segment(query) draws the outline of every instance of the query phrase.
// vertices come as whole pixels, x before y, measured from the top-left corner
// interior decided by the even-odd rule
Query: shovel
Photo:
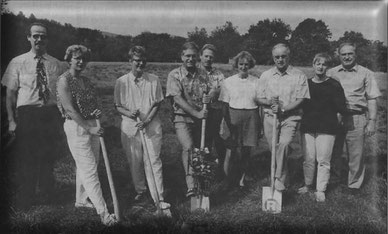
[[[274,186],[275,178],[275,167],[276,169],[275,160],[276,153],[277,135],[277,114],[274,114],[273,121],[273,125],[271,155],[271,186],[269,187],[263,187],[262,208],[263,211],[270,213],[276,214],[281,212],[282,202],[282,193],[276,190],[275,190]]]
[[[191,199],[191,211],[193,211],[197,209],[202,209],[207,212],[208,211],[210,210],[210,201],[208,196],[205,196],[201,194],[201,195],[192,196]],[[206,119],[202,119],[201,137],[200,148],[203,149],[204,149],[205,145],[205,139],[206,123]],[[206,110],[207,106],[206,102],[203,106],[203,109]]]
[[[147,145],[145,138],[145,129],[143,128],[144,129],[139,129],[141,140],[143,147],[144,154],[149,166],[149,170],[145,169],[146,173],[146,175],[149,174],[152,176],[146,176],[149,177],[151,181],[152,182],[147,185],[149,186],[153,188],[154,189],[150,189],[151,195],[154,199],[157,210],[157,214],[161,215],[165,215],[171,217],[172,215],[169,206],[164,205],[167,203],[161,203],[160,200],[159,194],[156,183],[155,177],[150,158]],[[137,117],[137,121],[139,122],[141,121],[139,117]]]
[[[110,167],[109,158],[108,160],[107,152],[104,140],[102,136],[99,137],[102,150],[104,161],[107,173],[109,185],[110,187],[112,197],[114,208],[114,213],[117,219],[117,221],[120,221],[120,217],[119,206],[117,198],[115,189],[112,175]],[[99,127],[101,126],[100,121],[99,119],[96,119],[97,125]]]

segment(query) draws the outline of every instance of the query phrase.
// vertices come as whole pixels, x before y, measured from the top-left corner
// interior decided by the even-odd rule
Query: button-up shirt
[[[169,73],[167,81],[166,94],[167,97],[181,96],[185,101],[198,111],[202,109],[203,105],[202,100],[203,94],[211,89],[212,85],[208,79],[203,69],[197,69],[194,74],[189,73],[185,67],[182,66],[173,70]],[[174,122],[183,122],[192,123],[193,121],[192,117],[181,108],[173,101],[172,101],[174,113]]]
[[[222,72],[217,69],[213,67],[212,68],[210,71],[208,71],[202,66],[199,67],[204,70],[212,87],[211,88],[216,94],[213,98],[211,104],[210,102],[210,107],[214,109],[220,109],[222,108],[222,104],[218,99],[220,93],[221,87],[221,85],[225,78]]]
[[[33,52],[30,51],[12,59],[7,68],[3,76],[1,84],[11,90],[18,91],[17,98],[16,107],[27,105],[34,105],[43,106],[43,100],[39,100],[39,88],[37,85],[37,71],[36,71],[38,60]],[[47,77],[48,87],[50,92],[50,96],[47,105],[56,105],[56,86],[59,76],[65,71],[64,67],[59,60],[45,53],[42,58]]]
[[[259,90],[259,98],[265,98],[269,100],[273,97],[279,96],[279,102],[282,106],[286,106],[300,98],[305,98],[309,99],[310,97],[309,89],[306,75],[301,71],[292,66],[289,66],[283,74],[275,67],[272,68],[264,72],[263,73],[260,78]],[[292,111],[287,114],[292,115],[300,119],[302,113],[299,107],[297,110]],[[268,108],[263,111],[271,112]]]
[[[331,69],[327,72],[327,76],[334,78],[340,82],[344,90],[347,103],[347,108],[351,110],[358,111],[367,111],[368,107],[367,101],[381,96],[377,83],[374,76],[374,73],[368,69],[357,64],[349,70],[340,65]]]
[[[231,108],[238,109],[256,109],[258,106],[256,101],[257,99],[259,88],[259,78],[251,75],[244,79],[240,78],[238,74],[236,74],[224,80],[222,86],[220,95],[219,100],[228,103]]]
[[[132,72],[117,79],[116,81],[114,93],[114,100],[116,105],[121,106],[128,110],[134,110],[138,109],[141,117],[146,116],[154,105],[160,102],[164,99],[160,81],[158,77],[155,75],[147,73],[143,73],[142,77],[136,81],[136,79]],[[124,119],[129,117],[123,116]]]

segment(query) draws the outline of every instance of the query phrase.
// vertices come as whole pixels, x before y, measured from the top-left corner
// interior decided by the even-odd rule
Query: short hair
[[[354,47],[355,51],[356,49],[357,48],[355,43],[349,42],[344,42],[340,44],[338,48],[338,54],[340,54],[340,50],[345,46],[350,46]]]
[[[183,55],[183,51],[190,49],[195,50],[198,54],[199,50],[199,47],[196,45],[197,44],[191,41],[187,42],[182,45],[181,51]]]
[[[242,51],[236,55],[233,59],[233,67],[236,68],[238,67],[238,61],[241,59],[247,59],[249,63],[249,69],[253,68],[255,66],[256,62],[256,61],[252,55],[248,52],[246,51]]]
[[[200,51],[201,56],[202,55],[204,50],[208,49],[209,50],[213,51],[215,54],[217,51],[216,47],[212,44],[205,44]]]
[[[128,55],[130,60],[134,59],[133,58],[133,56],[144,57],[146,57],[146,51],[144,47],[142,46],[134,46],[129,50]]]
[[[275,49],[283,47],[284,48],[286,48],[288,54],[290,54],[290,49],[288,45],[283,43],[279,43],[275,45],[274,45],[272,49],[272,53]]]
[[[66,50],[65,56],[64,57],[65,61],[70,62],[74,54],[79,53],[83,55],[86,61],[89,61],[91,56],[91,50],[86,47],[82,45],[70,45]]]
[[[319,53],[315,55],[313,59],[313,64],[315,64],[318,60],[323,59],[324,59],[326,64],[329,66],[331,66],[332,62],[332,58],[329,54],[325,53]]]
[[[33,22],[35,23],[31,23],[26,31],[27,36],[31,36],[31,28],[34,26],[38,26],[42,27],[46,29],[46,33],[48,34],[48,29],[47,25],[43,24],[45,23],[37,22]]]

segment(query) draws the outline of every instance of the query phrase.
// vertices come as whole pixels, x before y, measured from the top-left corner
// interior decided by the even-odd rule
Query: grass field
[[[387,148],[386,125],[387,73],[377,73],[377,79],[383,95],[378,102],[379,121],[377,134],[366,141],[367,167],[367,177],[359,195],[352,196],[344,193],[344,185],[330,186],[327,193],[327,201],[323,204],[314,202],[312,193],[297,195],[296,190],[303,183],[302,160],[297,141],[293,145],[296,149],[290,161],[290,171],[291,187],[283,196],[283,210],[281,214],[272,215],[261,212],[262,186],[269,186],[270,154],[266,142],[262,138],[260,146],[255,149],[248,172],[253,179],[246,192],[235,189],[226,192],[218,191],[219,184],[215,184],[211,198],[211,211],[207,213],[199,211],[189,213],[189,203],[184,199],[185,183],[180,158],[180,146],[176,138],[170,118],[171,108],[169,103],[163,102],[159,113],[163,122],[163,136],[162,156],[166,194],[166,200],[172,204],[173,218],[157,217],[152,214],[153,206],[139,207],[133,205],[132,200],[135,194],[131,181],[128,164],[122,150],[120,140],[120,118],[113,106],[113,89],[115,80],[129,71],[128,63],[96,63],[89,63],[84,75],[92,79],[97,86],[103,109],[102,123],[105,128],[105,138],[123,218],[123,222],[115,227],[107,228],[99,224],[99,218],[94,210],[74,209],[75,185],[75,170],[73,160],[64,141],[63,154],[57,162],[55,169],[57,192],[57,200],[54,205],[36,206],[26,212],[10,210],[10,228],[13,233],[41,232],[64,233],[79,233],[132,231],[138,233],[179,233],[183,231],[198,233],[235,233],[239,232],[252,233],[387,233],[387,193],[386,162]],[[165,64],[151,63],[146,66],[148,71],[160,77],[164,91],[168,72],[180,64]],[[103,163],[99,167],[100,178],[109,208],[113,210],[105,169]],[[231,65],[217,65],[228,76],[234,74]],[[265,66],[256,66],[251,73],[257,76],[270,67]],[[300,68],[310,77],[313,72],[311,68]]]

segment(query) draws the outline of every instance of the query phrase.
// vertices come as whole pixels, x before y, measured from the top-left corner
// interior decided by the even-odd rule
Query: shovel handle
[[[273,117],[273,127],[272,132],[271,157],[271,196],[273,197],[274,192],[275,174],[276,162],[275,164],[276,157],[276,153],[277,135],[277,114],[274,114]]]
[[[107,173],[109,185],[110,187],[112,197],[114,208],[114,212],[116,217],[118,221],[120,221],[120,217],[119,206],[115,189],[112,175],[109,160],[107,154],[107,152],[104,140],[102,136],[99,137],[102,151],[105,165]],[[96,119],[97,126],[100,127],[101,127],[100,120],[98,119]]]
[[[200,148],[203,149],[205,146],[205,139],[206,123],[206,118],[205,118],[203,119],[202,120],[201,136]],[[207,105],[206,102],[203,106],[203,110],[206,110],[207,109]]]
[[[152,185],[148,185],[154,187],[155,195],[154,193],[156,206],[159,213],[160,214],[162,213],[162,209],[160,205],[160,201],[159,192],[156,183],[154,172],[152,166],[151,160],[149,154],[148,147],[145,138],[145,133],[144,129],[139,129],[141,140],[143,147],[143,152],[150,167],[149,170],[150,168],[151,175]],[[139,117],[137,117],[137,122],[139,122],[141,121]]]

